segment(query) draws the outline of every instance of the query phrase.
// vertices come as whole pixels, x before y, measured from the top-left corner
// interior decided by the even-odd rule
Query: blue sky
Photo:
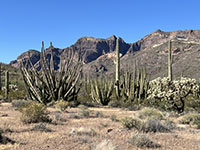
[[[41,50],[41,41],[45,42],[46,47],[49,46],[49,42],[52,41],[55,47],[64,48],[69,46],[75,43],[77,39],[83,36],[91,36],[99,38],[107,38],[114,34],[115,35],[123,38],[126,42],[130,43],[135,42],[150,33],[158,29],[166,31],[170,31],[190,29],[197,30],[199,29],[200,21],[200,1],[198,0],[0,0],[0,62],[8,63],[12,60],[16,59],[21,53],[31,49]]]

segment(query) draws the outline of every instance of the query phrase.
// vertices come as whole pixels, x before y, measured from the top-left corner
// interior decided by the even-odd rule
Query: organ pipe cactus
[[[112,94],[114,87],[113,81],[108,79],[99,79],[101,80],[96,79],[91,82],[91,96],[93,100],[94,101],[100,104],[104,105],[108,105],[109,101],[110,102]]]
[[[9,89],[9,72],[7,71],[5,71],[5,98],[8,99]]]
[[[35,67],[32,63],[29,55],[29,62],[31,65],[31,69],[28,68],[26,64],[22,61],[21,63],[21,67],[20,67],[22,75],[28,95],[31,100],[37,101],[46,105],[55,101],[60,100],[71,101],[76,100],[80,87],[77,86],[79,81],[82,70],[82,64],[80,59],[76,60],[75,61],[74,53],[75,55],[74,49],[72,49],[68,50],[67,55],[64,62],[60,62],[60,65],[59,70],[55,71],[54,63],[52,45],[52,43],[50,47],[51,57],[49,62],[47,58],[46,50],[44,50],[44,44],[42,41],[41,57],[40,61],[41,67],[41,71],[37,71]]]
[[[145,68],[140,69],[139,65],[135,64],[134,70],[135,69],[133,73],[130,72],[130,69],[127,70],[129,71],[126,71],[123,77],[122,91],[123,95],[125,98],[125,100],[133,101],[135,100],[136,102],[136,99],[139,104],[143,98],[144,100],[147,96],[147,91],[149,87],[149,80],[150,80],[149,76],[147,76]]]
[[[1,62],[0,64],[0,92],[2,90],[2,86],[1,77]]]

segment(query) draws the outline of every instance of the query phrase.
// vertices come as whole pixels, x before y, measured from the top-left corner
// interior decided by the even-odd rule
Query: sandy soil
[[[103,141],[104,145],[107,141],[107,146],[110,146],[110,150],[115,147],[115,150],[138,150],[142,149],[132,145],[128,141],[132,135],[137,134],[139,131],[125,129],[120,122],[115,122],[110,119],[110,115],[116,115],[118,119],[122,118],[126,116],[134,116],[136,112],[117,108],[89,108],[90,112],[90,118],[84,117],[77,118],[80,116],[81,108],[68,108],[65,113],[53,108],[49,108],[51,118],[57,118],[56,124],[52,123],[45,124],[47,128],[53,130],[50,132],[32,131],[33,127],[39,124],[22,124],[19,118],[20,112],[16,111],[9,103],[2,103],[0,107],[0,128],[6,132],[3,135],[15,141],[17,143],[13,144],[0,145],[0,149],[11,150],[79,150],[92,150]],[[151,139],[162,146],[157,150],[200,150],[200,130],[194,129],[188,126],[184,126],[181,130],[179,129],[172,130],[172,132],[164,133],[144,133]],[[97,112],[100,112],[101,116],[100,114],[98,118]],[[62,118],[59,122],[58,118]]]

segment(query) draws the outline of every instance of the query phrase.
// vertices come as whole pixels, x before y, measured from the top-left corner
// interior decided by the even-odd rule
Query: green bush
[[[111,115],[110,117],[111,121],[116,122],[118,122],[119,121],[116,116],[117,115]]]
[[[133,128],[138,129],[136,130],[140,130],[142,125],[142,121],[138,119],[130,117],[126,117],[122,119],[121,118],[121,122],[123,126],[123,127],[127,128],[129,130]]]
[[[62,111],[63,111],[69,106],[69,102],[68,102],[64,100],[58,100],[60,101],[56,101],[54,105],[55,105],[55,107],[61,110]]]
[[[200,120],[200,114],[196,113],[188,113],[184,115],[179,118],[179,123],[184,124],[193,124],[195,120]]]
[[[163,119],[163,115],[162,112],[154,108],[146,107],[144,108],[138,112],[138,117],[141,119],[159,119],[159,120]]]
[[[42,104],[37,102],[32,102],[32,103],[20,110],[22,114],[21,114],[20,118],[23,123],[32,123],[45,122],[49,122],[51,121],[48,115],[47,107]]]
[[[12,100],[12,102],[11,103],[14,108],[18,109],[18,110],[23,108],[24,107],[28,106],[32,101],[24,100]]]
[[[195,128],[200,129],[200,117],[199,117],[195,119],[192,125],[194,125]]]
[[[79,110],[80,108],[79,114],[82,118],[83,117],[89,118],[90,116],[90,112],[92,112],[88,109],[89,108],[83,105],[79,105]]]
[[[132,136],[130,140],[129,139],[129,143],[131,143],[131,144],[136,146],[140,148],[156,148],[161,147],[161,145],[154,142],[149,139],[146,135],[142,134],[139,134]]]
[[[47,132],[52,132],[52,130],[46,127],[47,126],[43,123],[40,123],[36,125],[30,130],[34,131]]]
[[[151,119],[146,121],[145,121],[142,126],[141,131],[146,132],[155,132],[153,133],[158,132],[168,132],[171,130],[169,129],[168,128],[168,127],[164,125],[158,120]]]

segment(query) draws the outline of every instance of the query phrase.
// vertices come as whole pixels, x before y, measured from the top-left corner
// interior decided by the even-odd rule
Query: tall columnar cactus
[[[172,67],[172,54],[171,50],[172,46],[171,39],[168,44],[168,77],[171,82],[173,80]]]
[[[106,78],[102,79],[99,79],[101,80],[96,79],[92,81],[91,82],[91,96],[93,100],[94,101],[100,104],[104,105],[108,105],[109,101],[110,102],[114,86],[113,85],[113,80],[105,79]]]
[[[2,86],[1,79],[1,62],[0,64],[0,92],[2,90]]]
[[[51,55],[50,63],[47,59],[46,49],[45,51],[44,48],[44,43],[42,42],[41,58],[40,62],[41,66],[41,72],[37,71],[35,67],[32,63],[29,55],[29,62],[31,65],[31,69],[27,68],[25,63],[21,61],[21,71],[24,81],[27,92],[30,99],[33,100],[37,101],[44,104],[48,104],[61,99],[68,101],[71,101],[76,100],[78,93],[80,89],[78,86],[79,81],[82,70],[82,64],[80,60],[75,60],[75,55],[74,49],[70,49],[67,53],[66,57],[65,62],[60,62],[60,66],[59,70],[56,71],[54,65],[53,54],[52,49],[50,49]]]
[[[119,50],[120,52],[119,38],[117,38],[116,49],[116,57],[114,61],[114,62],[116,65],[116,77],[115,81],[116,93],[117,98],[121,97],[120,96],[120,84],[119,86],[120,82],[119,84],[120,80],[120,55]]]
[[[122,91],[123,95],[125,98],[125,100],[133,101],[137,101],[139,104],[141,101],[141,100],[146,98],[147,96],[147,91],[149,87],[149,76],[147,76],[145,68],[140,69],[139,64],[138,66],[135,62],[135,69],[133,73],[132,74],[129,69],[127,72],[126,71],[123,77]]]
[[[5,98],[8,99],[9,89],[9,72],[7,70],[5,73]]]

